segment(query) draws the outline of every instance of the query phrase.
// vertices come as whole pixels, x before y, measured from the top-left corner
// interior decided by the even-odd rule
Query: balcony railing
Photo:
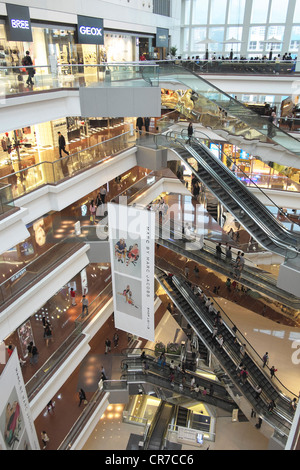
[[[25,195],[47,184],[56,185],[69,178],[97,164],[106,164],[118,154],[126,149],[134,147],[135,143],[135,135],[130,131],[127,132],[65,157],[52,162],[46,161],[38,163],[25,169],[0,178],[0,184],[5,190],[4,200],[6,204],[13,204],[13,200]],[[0,190],[0,198],[1,196],[1,188]]]

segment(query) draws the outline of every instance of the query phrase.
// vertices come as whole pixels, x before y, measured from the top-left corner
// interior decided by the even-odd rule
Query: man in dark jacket
[[[28,78],[26,82],[29,85],[27,86],[31,86],[34,84],[32,80],[33,77],[35,73],[35,71],[33,67],[29,67],[33,65],[33,62],[30,56],[30,55],[29,51],[26,51],[26,54],[22,61],[22,65],[29,68],[26,68],[26,72],[28,73]]]
[[[66,144],[64,136],[60,133],[62,132],[58,132],[59,138],[59,154],[61,159],[62,157],[62,150],[65,154],[69,155],[69,153],[65,148]]]
[[[144,124],[144,121],[142,117],[138,117],[136,123],[136,125],[139,130],[139,131],[140,136],[142,132],[142,128]]]

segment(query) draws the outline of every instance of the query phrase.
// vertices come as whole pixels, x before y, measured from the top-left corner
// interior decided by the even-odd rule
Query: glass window
[[[234,38],[235,39],[239,41],[241,41],[242,37],[242,27],[228,27],[227,30],[226,36],[226,40]],[[225,51],[231,51],[231,49],[235,52],[236,52],[240,51],[241,47],[241,43],[230,43],[225,45]]]
[[[207,24],[208,10],[208,0],[193,0],[192,25],[193,24]]]
[[[267,39],[274,38],[278,40],[283,41],[285,27],[283,26],[270,26],[268,29]],[[269,51],[272,47],[272,50],[280,51],[282,47],[282,43],[266,43],[266,50]]]
[[[251,19],[251,23],[266,23],[267,19],[268,10],[269,4],[269,0],[253,0],[252,10]]]
[[[226,12],[227,2],[226,0],[211,0],[210,20],[210,24],[225,24],[225,16]]]
[[[184,24],[190,24],[190,18],[191,4],[191,0],[185,0],[184,18]]]
[[[269,22],[272,23],[285,23],[286,19],[287,10],[288,4],[288,0],[272,0],[271,4],[271,8]]]
[[[191,51],[195,52],[200,51],[198,52],[205,51],[206,44],[199,44],[199,42],[206,38],[206,27],[199,27],[195,28],[192,28],[191,37]]]
[[[296,23],[300,23],[300,0],[296,0],[295,10],[294,13],[294,17],[293,22]]]
[[[244,19],[245,1],[246,0],[229,0],[229,5],[228,24],[242,24]]]
[[[291,31],[291,35],[290,50],[293,51],[298,51],[298,50],[300,43],[300,26],[294,26]]]
[[[189,49],[189,40],[190,32],[189,28],[184,28],[183,31],[183,43],[182,48],[183,52],[187,52]]]
[[[255,27],[250,27],[249,36],[249,45],[248,50],[263,50],[265,44],[261,41],[264,41],[265,37],[265,27],[257,26]],[[254,49],[254,48],[256,44],[256,48]],[[251,45],[251,49],[250,49],[250,45]]]
[[[208,45],[208,47],[209,51],[214,52],[220,52],[223,50],[224,32],[224,28],[222,27],[213,27],[209,28],[209,33],[208,37],[212,40],[216,41],[215,42]]]

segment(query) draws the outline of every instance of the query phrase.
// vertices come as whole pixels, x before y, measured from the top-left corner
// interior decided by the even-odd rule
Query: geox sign
[[[103,23],[103,19],[96,18],[83,16],[78,16],[77,33],[77,44],[93,44],[104,45]]]

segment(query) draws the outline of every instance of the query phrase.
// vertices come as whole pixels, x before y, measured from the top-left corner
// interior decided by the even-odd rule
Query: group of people
[[[150,118],[148,117],[144,118],[140,117],[138,117],[136,123],[137,130],[139,133],[140,136],[142,133],[143,127],[145,127],[145,131],[148,132],[149,132],[150,124]]]
[[[159,216],[159,219],[160,223],[161,223],[163,219],[167,214],[169,209],[169,205],[168,205],[163,197],[160,197],[158,201],[149,203],[147,206],[147,210],[156,212]]]
[[[105,208],[107,191],[105,187],[106,186],[102,186],[99,191],[97,195],[96,199],[92,199],[90,202],[89,210],[90,218],[90,222],[94,224],[96,223],[96,217],[100,217],[105,215]]]
[[[239,280],[240,278],[245,265],[245,262],[244,253],[238,250],[236,258],[233,264],[233,275],[235,279]],[[232,253],[231,246],[226,243],[225,252],[225,261],[230,264],[232,264]],[[223,255],[221,243],[216,244],[216,256],[218,260],[221,260]]]

